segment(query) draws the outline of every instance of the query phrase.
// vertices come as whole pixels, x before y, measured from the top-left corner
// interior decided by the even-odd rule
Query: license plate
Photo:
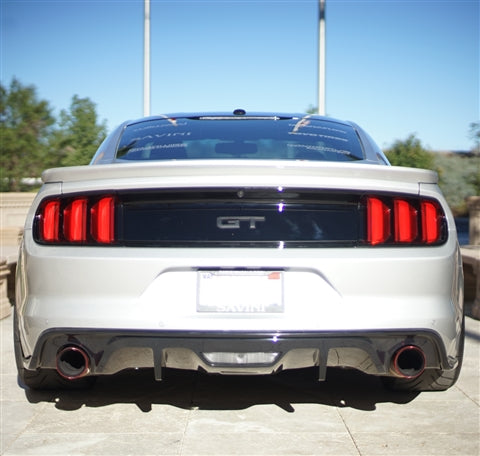
[[[248,313],[280,313],[284,311],[283,292],[283,271],[227,271],[197,271],[197,312]]]

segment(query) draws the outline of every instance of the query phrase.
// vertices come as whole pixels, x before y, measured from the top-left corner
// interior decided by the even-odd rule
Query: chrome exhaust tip
[[[419,347],[412,345],[406,345],[396,351],[392,358],[391,365],[391,371],[395,376],[407,379],[413,379],[418,377],[425,371],[426,360],[424,352]]]
[[[86,351],[79,347],[75,346],[66,346],[57,353],[56,362],[56,369],[60,376],[68,380],[74,380],[82,377],[86,375],[90,372],[90,359]]]

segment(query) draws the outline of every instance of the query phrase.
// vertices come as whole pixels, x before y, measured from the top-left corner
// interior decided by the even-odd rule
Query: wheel
[[[393,377],[382,377],[382,381],[387,388],[394,391],[443,391],[448,389],[454,385],[459,377],[463,361],[465,332],[465,318],[463,317],[459,344],[457,357],[458,361],[457,366],[453,369],[449,370],[435,369],[426,369],[419,377],[412,379],[408,379]]]
[[[45,369],[29,370],[25,368],[22,347],[21,349],[20,334],[18,324],[18,318],[16,308],[14,308],[14,350],[17,369],[20,383],[31,389],[40,390],[63,389],[82,389],[91,387],[95,382],[96,378],[92,376],[69,381],[61,377],[55,369]]]

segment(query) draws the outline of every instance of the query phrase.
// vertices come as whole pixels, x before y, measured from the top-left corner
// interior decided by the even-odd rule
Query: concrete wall
[[[0,193],[0,319],[10,315],[11,311],[11,305],[13,296],[16,260],[18,252],[18,247],[21,237],[26,216],[34,198],[37,193],[18,193],[10,192],[8,193]]]
[[[23,228],[26,216],[34,198],[37,193],[20,193],[10,192],[8,193],[0,193],[0,245],[3,246],[18,245],[18,238]]]
[[[480,246],[480,196],[474,196],[467,198],[467,202],[469,210],[469,244],[471,245]]]

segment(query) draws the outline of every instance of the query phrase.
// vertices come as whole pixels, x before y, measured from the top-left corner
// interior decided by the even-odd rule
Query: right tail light
[[[366,200],[366,231],[367,243],[371,245],[432,245],[442,243],[446,238],[446,226],[445,213],[439,204],[435,201],[427,199],[412,199],[396,197],[388,197],[368,196]]]

